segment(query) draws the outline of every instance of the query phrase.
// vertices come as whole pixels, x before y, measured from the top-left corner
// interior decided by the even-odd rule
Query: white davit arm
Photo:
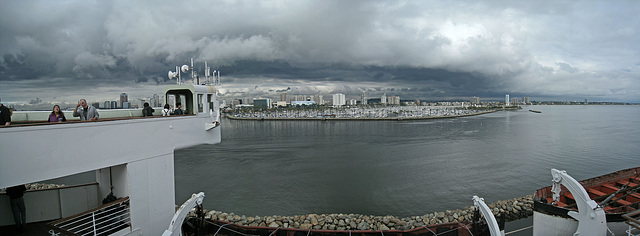
[[[497,222],[492,212],[489,207],[485,204],[484,199],[477,196],[473,196],[474,205],[481,213],[485,219],[489,228],[491,236],[503,236],[505,235],[504,231],[500,230]]]
[[[190,211],[192,209],[197,205],[201,205],[205,196],[203,192],[196,194],[192,194],[192,197],[183,204],[180,207],[176,212],[173,217],[168,229],[163,232],[162,236],[175,236],[182,235],[181,229],[183,222],[187,215]]]
[[[576,202],[579,212],[571,211],[567,214],[577,220],[578,220],[578,228],[574,235],[606,235],[607,231],[606,218],[604,210],[593,200],[592,201],[583,186],[577,181],[566,173],[566,171],[560,171],[555,169],[551,169],[551,173],[553,177],[553,184],[552,189],[554,201],[558,201],[560,196],[561,184],[565,186],[572,194]]]

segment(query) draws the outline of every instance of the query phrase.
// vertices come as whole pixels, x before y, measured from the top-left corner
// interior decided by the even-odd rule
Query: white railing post
[[[95,212],[92,212],[92,221],[94,236],[97,236],[95,221]]]

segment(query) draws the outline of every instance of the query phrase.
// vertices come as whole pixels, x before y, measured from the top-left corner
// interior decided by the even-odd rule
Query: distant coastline
[[[414,117],[384,117],[372,118],[356,117],[352,118],[342,117],[337,118],[331,117],[315,117],[311,118],[303,117],[297,118],[299,117],[238,117],[227,114],[225,114],[225,118],[236,120],[257,120],[262,121],[266,120],[273,121],[298,120],[319,121],[332,121],[330,120],[339,121],[363,121],[386,120],[395,120],[399,121],[404,120],[419,120],[438,119],[455,118],[462,117],[473,116],[491,113],[499,111],[508,110],[516,110],[514,109],[490,109],[492,110],[481,111],[474,113],[455,115],[436,116]]]

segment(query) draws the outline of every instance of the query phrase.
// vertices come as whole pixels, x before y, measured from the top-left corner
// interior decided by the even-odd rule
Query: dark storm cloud
[[[3,102],[27,103],[35,96],[47,102],[65,97],[90,97],[94,100],[111,99],[126,91],[133,97],[147,97],[161,90],[160,86],[172,83],[166,73],[194,57],[201,72],[205,60],[214,69],[222,71],[224,85],[219,88],[223,96],[276,96],[289,86],[288,93],[326,94],[341,92],[354,97],[364,90],[376,95],[385,91],[396,93],[404,98],[455,97],[503,97],[505,93],[544,98],[593,97],[605,100],[640,101],[639,63],[640,17],[636,12],[640,4],[634,1],[573,1],[567,2],[539,1],[277,1],[192,1],[180,4],[169,1],[13,1],[4,4],[0,12],[0,85],[11,90],[2,92]]]

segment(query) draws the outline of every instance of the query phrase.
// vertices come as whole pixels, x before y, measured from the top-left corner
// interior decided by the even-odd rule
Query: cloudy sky
[[[640,1],[333,1],[326,0],[264,1],[76,1],[3,1],[0,11],[0,97],[5,104],[31,104],[72,103],[83,97],[93,101],[116,100],[122,91],[134,98],[149,97],[154,93],[161,93],[164,85],[176,83],[167,79],[167,72],[193,58],[201,71],[205,60],[214,69],[222,71],[221,98],[278,97],[283,90],[291,94],[320,94],[345,93],[349,99],[359,97],[360,91],[367,91],[367,96],[397,95],[404,99],[438,100],[443,99],[466,99],[475,95],[485,99],[502,99],[505,93],[515,97],[529,96],[533,100],[575,100],[640,102],[640,5]]]

